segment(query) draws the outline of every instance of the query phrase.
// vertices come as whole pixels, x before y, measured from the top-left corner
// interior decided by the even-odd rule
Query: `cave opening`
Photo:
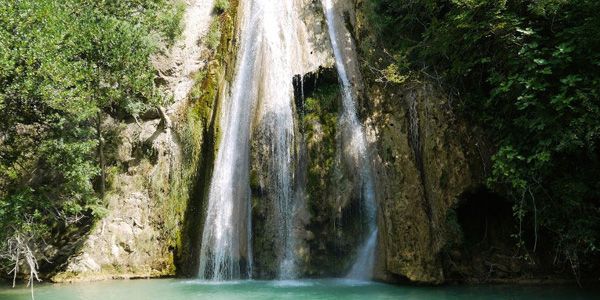
[[[464,245],[468,247],[486,248],[504,246],[505,242],[515,243],[511,239],[511,235],[514,231],[512,203],[508,201],[499,195],[485,188],[480,188],[463,194],[456,211],[457,222],[460,227],[462,232]]]

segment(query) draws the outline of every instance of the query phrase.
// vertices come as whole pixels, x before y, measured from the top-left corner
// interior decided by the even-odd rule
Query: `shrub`
[[[230,5],[229,0],[216,0],[215,3],[215,10],[216,10],[220,13],[224,12],[228,10]]]

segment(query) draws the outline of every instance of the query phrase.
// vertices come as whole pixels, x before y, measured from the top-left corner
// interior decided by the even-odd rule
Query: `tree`
[[[163,100],[154,85],[154,71],[150,63],[150,55],[159,51],[159,45],[171,45],[180,31],[179,24],[183,8],[166,0],[118,1],[114,2],[83,0],[0,0],[0,110],[0,227],[8,229],[0,232],[0,257],[10,264],[17,274],[19,264],[24,261],[29,265],[31,282],[37,275],[37,263],[43,255],[42,250],[45,238],[51,229],[61,223],[70,226],[93,221],[103,207],[105,161],[102,124],[105,116],[111,114],[117,118],[134,117],[148,106],[160,104]]]

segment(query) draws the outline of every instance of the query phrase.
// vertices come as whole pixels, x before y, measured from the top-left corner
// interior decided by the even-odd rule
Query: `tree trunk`
[[[163,130],[166,131],[171,128],[171,121],[170,119],[164,110],[164,108],[160,106],[158,106],[157,109],[158,109],[161,120]]]
[[[97,130],[98,148],[99,164],[101,172],[100,173],[100,195],[101,199],[104,199],[106,187],[105,185],[106,179],[105,161],[103,147],[104,149],[104,142],[102,134],[102,113],[103,112],[99,111],[97,117]]]

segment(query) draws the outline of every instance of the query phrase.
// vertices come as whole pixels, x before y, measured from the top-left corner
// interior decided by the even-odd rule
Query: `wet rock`
[[[445,98],[430,86],[424,85],[407,86],[395,92],[403,98],[389,96],[388,91],[374,85],[368,91],[375,105],[371,112],[375,138],[375,146],[379,155],[377,162],[378,190],[380,194],[380,226],[382,230],[380,245],[380,271],[378,276],[383,279],[392,280],[392,275],[405,277],[412,281],[434,283],[444,282],[444,277],[440,254],[448,239],[447,235],[446,214],[457,202],[460,195],[481,181],[481,162],[475,154],[474,140],[464,124],[456,120],[448,113]]]

